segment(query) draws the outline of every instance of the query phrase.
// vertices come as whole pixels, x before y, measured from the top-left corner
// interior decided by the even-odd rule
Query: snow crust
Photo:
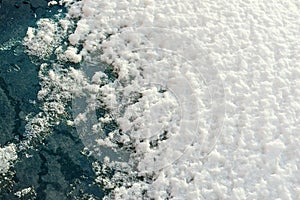
[[[115,199],[168,199],[297,199],[300,195],[299,152],[300,76],[300,5],[298,1],[220,1],[164,0],[159,2],[151,0],[120,0],[116,1],[84,0],[69,4],[69,12],[67,18],[71,24],[76,21],[76,30],[68,37],[70,45],[63,53],[61,59],[73,62],[81,62],[82,69],[59,70],[59,65],[42,76],[44,80],[39,96],[46,101],[50,100],[49,94],[58,101],[51,108],[59,112],[58,105],[64,106],[63,98],[74,98],[74,123],[88,149],[97,154],[105,154],[98,157],[105,160],[104,167],[126,168],[125,173],[106,181]],[[120,143],[132,145],[137,152],[122,160],[137,164],[134,169],[125,164],[114,162],[113,152],[105,153],[99,146],[113,147],[117,135]],[[29,29],[26,43],[33,53],[37,52],[32,41],[40,40],[48,52],[54,33],[48,33],[40,39],[39,32]],[[116,131],[104,138],[100,126],[111,119],[116,120],[122,132],[122,137]],[[99,61],[105,62],[113,66],[118,75],[116,80],[103,84],[103,80],[107,78]],[[97,107],[99,98],[110,111],[110,115],[97,119],[94,113]],[[130,171],[135,169],[140,179],[130,179]],[[54,25],[49,21],[42,21],[55,30]],[[114,184],[120,180],[126,180],[124,184]],[[100,167],[95,163],[95,170]],[[54,86],[58,89],[50,91]]]

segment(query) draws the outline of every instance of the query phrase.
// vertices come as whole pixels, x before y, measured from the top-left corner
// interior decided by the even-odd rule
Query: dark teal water
[[[92,196],[96,199],[101,199],[103,196],[100,186],[94,183],[95,178],[95,174],[92,169],[93,158],[84,156],[81,152],[84,147],[77,133],[73,128],[62,123],[54,128],[53,134],[39,142],[35,143],[33,148],[18,152],[18,159],[13,168],[5,175],[0,175],[0,199],[19,199],[14,193],[28,187],[34,188],[34,192],[26,194],[22,199],[87,199]],[[49,9],[46,0],[0,0],[0,45],[9,42],[13,44],[10,47],[0,50],[0,146],[2,147],[6,144],[13,143],[17,144],[25,138],[25,116],[31,113],[33,115],[39,112],[39,103],[36,96],[40,88],[39,83],[38,72],[39,66],[32,63],[30,57],[24,53],[21,41],[24,37],[29,26],[35,26],[35,22],[40,18],[46,17],[50,18],[59,11],[60,7],[55,6]]]

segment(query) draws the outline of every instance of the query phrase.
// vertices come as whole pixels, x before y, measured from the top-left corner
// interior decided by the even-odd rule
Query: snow
[[[56,1],[49,1],[48,4],[48,6],[53,6],[58,4],[58,2]]]
[[[82,56],[79,54],[77,54],[77,49],[73,47],[68,47],[68,48],[65,52],[66,59],[71,62],[78,63],[82,60]]]
[[[5,146],[0,148],[0,174],[5,174],[9,170],[13,163],[17,158],[16,145],[14,144],[9,144]]]
[[[21,198],[26,196],[27,194],[32,193],[36,195],[36,193],[34,187],[27,187],[29,188],[25,188],[21,190],[14,193],[18,198]]]
[[[33,55],[37,56],[41,58],[46,58],[51,55],[51,54],[55,49],[61,41],[60,39],[60,35],[56,34],[59,32],[59,26],[53,21],[55,20],[47,19],[40,19],[37,23],[38,28],[34,28],[30,27],[28,28],[27,35],[24,39],[23,41],[23,45],[27,47],[26,51],[29,55]]]
[[[95,143],[89,144],[93,140],[101,147],[106,141],[108,146],[112,146],[115,132],[110,137],[103,139],[98,129],[105,120],[96,118],[94,111],[98,105],[96,99],[100,98],[109,109],[111,115],[117,122],[124,135],[123,144],[131,143],[137,152],[129,158],[128,163],[137,163],[136,173],[146,179],[152,177],[148,182],[133,180],[112,188],[112,194],[116,197],[124,199],[141,198],[144,189],[147,198],[162,199],[295,199],[300,195],[299,158],[300,80],[299,72],[300,62],[300,4],[296,1],[217,1],[165,0],[158,2],[151,0],[120,0],[116,1],[84,0],[69,5],[69,12],[66,20],[76,24],[76,29],[69,37],[70,45],[60,58],[81,64],[81,70],[72,69],[63,75],[60,70],[49,71],[49,78],[60,88],[65,88],[59,95],[73,98],[76,106],[86,106],[86,108],[73,108],[76,117],[75,124],[85,145],[93,152]],[[44,57],[53,46],[51,40],[55,26],[50,20],[41,20],[42,25],[37,31],[30,29],[24,43],[34,55]],[[100,87],[104,76],[102,67],[92,68],[101,61],[112,65],[118,74],[117,79]],[[47,78],[43,76],[44,80],[40,94],[41,98],[49,92]],[[40,42],[45,53],[37,53],[35,42]],[[110,166],[115,164],[113,157],[105,163]],[[117,176],[107,185],[116,185],[113,181],[118,181]],[[50,31],[46,33],[43,27],[51,27]],[[94,130],[92,135],[83,131]],[[127,175],[120,175],[118,179],[123,179]],[[85,125],[81,121],[89,121]]]

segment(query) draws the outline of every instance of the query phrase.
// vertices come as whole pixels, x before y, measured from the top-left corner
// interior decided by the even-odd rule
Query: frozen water
[[[106,198],[123,199],[168,199],[259,199],[267,198],[296,199],[299,195],[299,123],[299,48],[300,4],[296,1],[282,2],[238,1],[160,1],[147,0],[133,1],[129,0],[107,1],[70,1],[57,1],[58,5],[64,3],[68,6],[68,14],[61,20],[44,19],[39,21],[39,27],[30,29],[24,41],[29,54],[39,56],[46,61],[54,57],[57,61],[42,64],[40,69],[41,87],[38,97],[42,104],[42,112],[30,119],[27,127],[34,136],[45,137],[46,130],[50,135],[53,125],[62,122],[64,117],[72,115],[73,119],[68,119],[67,124],[75,126],[85,147],[97,161],[93,163],[95,174],[99,177],[94,180],[110,191]],[[39,52],[37,42],[41,43],[43,51]],[[49,27],[52,31],[47,32],[42,27]]]

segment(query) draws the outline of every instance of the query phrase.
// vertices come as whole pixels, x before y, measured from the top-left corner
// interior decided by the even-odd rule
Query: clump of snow
[[[4,174],[9,170],[12,165],[12,164],[17,158],[17,148],[15,144],[9,144],[4,147],[0,148],[0,174]]]
[[[65,50],[63,42],[68,34],[69,29],[73,28],[73,24],[67,17],[63,18],[61,14],[57,14],[53,19],[41,18],[37,23],[37,28],[30,27],[28,28],[26,36],[23,40],[23,44],[26,48],[26,53],[39,57],[41,59],[46,59],[53,55],[57,56],[57,59],[61,61],[68,61],[76,63],[80,62],[82,58],[80,52],[77,52],[77,49],[69,45]]]
[[[35,187],[27,187],[29,188],[25,188],[21,190],[14,193],[18,198],[23,198],[27,196],[25,195],[29,195],[29,194],[35,197],[36,197],[36,192],[34,188]]]
[[[77,48],[72,47],[68,47],[66,51],[65,52],[65,58],[66,60],[74,63],[79,63],[82,59],[82,57],[79,53],[78,55]]]
[[[24,39],[23,44],[28,48],[27,52],[28,54],[37,56],[43,58],[45,58],[51,54],[60,43],[61,41],[60,35],[57,34],[59,30],[57,23],[50,19],[40,19],[37,23],[37,29],[35,28],[29,27],[27,31],[27,35]]]
[[[49,1],[48,3],[48,7],[49,6],[57,5],[59,3],[56,1]]]

